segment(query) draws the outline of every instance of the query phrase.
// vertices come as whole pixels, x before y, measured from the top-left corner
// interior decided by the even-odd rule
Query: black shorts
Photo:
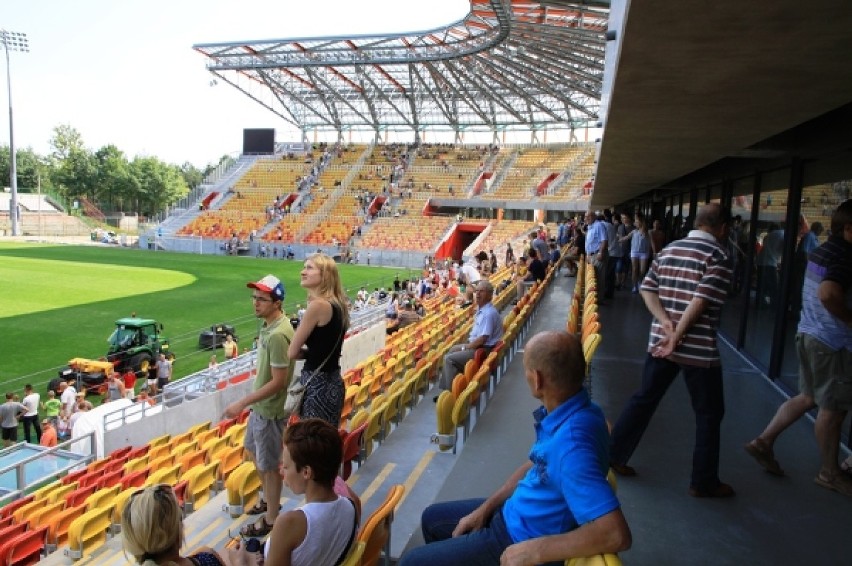
[[[2,440],[7,440],[17,442],[17,437],[18,427],[11,427],[7,428],[2,426]]]

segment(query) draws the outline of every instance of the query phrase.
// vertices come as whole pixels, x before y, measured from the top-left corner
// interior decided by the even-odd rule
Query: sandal
[[[261,517],[260,523],[250,523],[246,525],[240,530],[240,534],[244,537],[259,538],[267,536],[271,531],[273,527],[266,522],[265,517]]]
[[[772,450],[767,447],[762,441],[756,439],[744,445],[744,450],[758,462],[758,464],[764,468],[766,472],[776,476],[784,476],[785,474],[780,465],[774,457]]]
[[[258,515],[263,514],[267,512],[267,504],[264,500],[259,500],[255,505],[247,510],[245,514],[252,515]]]

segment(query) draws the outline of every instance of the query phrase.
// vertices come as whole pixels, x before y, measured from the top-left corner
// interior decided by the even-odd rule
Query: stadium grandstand
[[[720,323],[720,346],[727,402],[721,442],[721,476],[738,494],[729,500],[695,499],[688,495],[694,415],[684,386],[672,387],[631,462],[639,474],[613,482],[634,538],[630,550],[583,562],[565,556],[565,564],[843,564],[849,559],[843,525],[852,524],[850,499],[813,481],[820,468],[812,415],[795,424],[775,447],[787,477],[768,476],[743,449],[798,386],[796,245],[817,220],[828,227],[833,210],[851,194],[848,134],[852,125],[851,4],[814,0],[805,6],[795,2],[542,0],[471,0],[468,16],[441,29],[372,36],[279,39],[195,45],[215,78],[245,93],[303,135],[265,155],[243,155],[230,170],[209,181],[197,197],[140,237],[141,247],[209,253],[280,254],[291,248],[298,260],[319,249],[346,261],[423,268],[423,281],[480,251],[494,250],[499,268],[490,274],[505,333],[498,347],[476,356],[435,404],[430,402],[444,353],[467,340],[475,308],[442,293],[424,297],[421,321],[387,335],[383,304],[365,306],[344,342],[343,477],[363,501],[363,518],[348,564],[394,564],[406,550],[421,544],[420,512],[432,502],[491,495],[529,455],[535,409],[522,361],[526,340],[542,330],[565,330],[581,338],[587,367],[585,385],[610,422],[615,420],[642,379],[650,318],[642,299],[622,289],[605,298],[604,285],[582,259],[569,271],[570,238],[556,240],[564,256],[519,297],[504,258],[507,244],[520,256],[533,230],[556,237],[567,220],[591,210],[608,208],[657,220],[667,242],[691,230],[699,205],[713,202],[741,217],[729,250],[738,265]],[[92,417],[87,446],[62,445],[35,481],[21,483],[29,456],[0,470],[10,480],[0,518],[0,564],[41,556],[44,564],[120,564],[116,519],[136,486],[171,483],[184,504],[187,551],[207,545],[222,552],[240,527],[254,520],[243,513],[259,499],[260,479],[241,453],[245,417],[221,421],[222,410],[251,385],[255,354],[249,351],[223,366],[174,383],[152,407],[129,401]],[[774,229],[784,229],[773,295],[763,295],[757,269],[763,238]],[[850,421],[845,417],[840,458],[848,458]],[[355,129],[371,132],[369,144],[344,139]],[[294,509],[302,502],[285,490],[281,508]],[[406,132],[407,141],[392,140],[389,132]],[[521,131],[529,143],[509,140]]]

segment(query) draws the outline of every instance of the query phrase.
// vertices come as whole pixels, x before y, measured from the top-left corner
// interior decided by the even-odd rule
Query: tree
[[[52,149],[51,160],[51,178],[59,193],[67,199],[72,200],[80,196],[85,196],[96,201],[97,171],[97,165],[91,152],[84,146],[81,134],[70,125],[64,124],[54,128],[54,134],[50,141],[50,145]]]
[[[34,189],[41,184],[44,189],[49,188],[49,165],[44,157],[37,154],[30,148],[16,149],[17,183],[18,188]],[[8,186],[10,182],[10,171],[9,146],[0,146],[0,186]]]
[[[197,188],[202,183],[204,175],[202,171],[196,167],[191,163],[187,161],[180,168],[181,173],[186,183],[190,190]]]
[[[50,141],[50,145],[52,150],[52,158],[57,161],[61,161],[69,158],[74,151],[85,151],[85,147],[80,132],[68,124],[63,124],[53,128],[53,136]]]
[[[101,207],[111,211],[122,211],[132,202],[138,186],[132,179],[129,163],[123,152],[115,146],[110,144],[101,148],[94,154],[97,170],[97,197]]]
[[[186,195],[189,190],[180,169],[175,166],[166,164],[153,157],[136,157],[130,164],[131,175],[137,184],[137,188],[135,200],[136,210],[148,216],[163,210]]]

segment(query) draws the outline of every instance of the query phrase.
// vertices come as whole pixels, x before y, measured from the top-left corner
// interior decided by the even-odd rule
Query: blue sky
[[[299,132],[227,84],[210,87],[212,76],[206,71],[204,58],[190,48],[195,43],[295,37],[394,32],[429,29],[458,20],[466,14],[470,4],[464,0],[323,0],[315,2],[284,0],[3,0],[0,28],[28,34],[30,53],[10,53],[15,137],[17,148],[30,147],[40,153],[48,153],[53,127],[67,123],[80,131],[87,146],[93,150],[112,142],[129,156],[152,155],[176,164],[188,161],[200,166],[240,149],[243,127],[274,127],[280,141],[299,139]],[[4,79],[0,118],[0,143],[7,145],[9,138],[7,87]]]

